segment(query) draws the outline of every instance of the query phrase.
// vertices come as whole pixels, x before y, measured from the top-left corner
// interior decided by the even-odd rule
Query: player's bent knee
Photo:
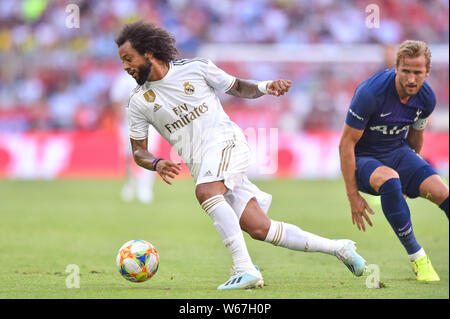
[[[381,166],[377,168],[376,168],[370,177],[370,184],[374,190],[375,189],[378,193],[380,187],[386,182],[391,179],[394,178],[399,178],[399,174],[396,171],[389,167],[385,166]]]
[[[195,190],[195,194],[197,199],[200,204],[212,197],[218,195],[223,195],[226,191],[227,190],[223,183],[219,182],[215,182],[211,183],[206,183],[197,185]]]
[[[270,220],[263,210],[261,208],[255,198],[252,198],[247,204],[240,218],[240,223],[241,229],[248,233],[253,239],[260,240],[265,240],[271,224]]]
[[[444,184],[442,187],[441,186],[437,192],[438,193],[437,195],[440,199],[445,200],[448,196],[449,198],[449,190],[448,186]]]
[[[428,198],[437,204],[439,205],[440,204],[446,199],[449,197],[449,190],[445,188],[440,188],[440,189],[434,192],[433,191],[432,197],[434,198]]]
[[[255,228],[257,229],[247,230],[246,231],[250,236],[252,238],[256,240],[260,240],[261,241],[265,240],[265,239],[267,235],[268,230],[267,229],[259,228]]]
[[[195,194],[197,199],[200,204],[207,200],[208,199],[213,196],[216,196],[209,189],[203,185],[198,185],[195,190]]]
[[[438,175],[432,175],[423,181],[420,187],[420,193],[422,197],[426,198],[439,205],[441,203],[449,196],[449,188],[442,180]]]

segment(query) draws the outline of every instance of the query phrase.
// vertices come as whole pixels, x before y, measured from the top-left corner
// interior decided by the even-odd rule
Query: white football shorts
[[[254,197],[266,215],[270,206],[272,199],[271,195],[262,191],[248,179],[246,175],[250,162],[251,151],[247,143],[235,139],[231,139],[221,143],[207,148],[203,154],[199,169],[199,173],[196,181],[196,185],[223,180],[228,190],[224,197],[235,212],[238,218],[240,218],[248,202]]]

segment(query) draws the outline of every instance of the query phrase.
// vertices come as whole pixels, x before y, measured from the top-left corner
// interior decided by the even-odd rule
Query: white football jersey
[[[189,168],[191,175],[195,178],[204,153],[208,147],[230,139],[246,141],[241,129],[232,121],[224,111],[216,92],[227,92],[233,85],[236,79],[219,68],[209,60],[196,58],[197,59],[183,59],[170,62],[168,73],[161,80],[149,82],[135,88],[131,94],[127,109],[127,113],[129,129],[129,135],[132,139],[139,140],[147,138],[149,125],[153,126],[174,148]]]

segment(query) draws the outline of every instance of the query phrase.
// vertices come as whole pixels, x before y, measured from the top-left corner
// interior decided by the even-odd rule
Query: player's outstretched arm
[[[267,81],[256,83],[240,79],[236,79],[235,83],[230,90],[225,93],[238,97],[252,99],[260,97],[266,94],[278,96],[283,95],[288,92],[292,84],[292,82],[288,80],[283,80]]]
[[[136,163],[137,164],[142,167],[152,171],[157,171],[158,173],[165,182],[170,185],[172,184],[169,178],[175,178],[175,176],[179,174],[181,163],[176,163],[172,161],[168,160],[164,160],[156,157],[151,154],[148,150],[148,139],[139,140],[135,140],[130,138],[132,149],[133,156]]]
[[[348,199],[351,207],[352,221],[359,229],[365,231],[365,224],[364,219],[370,226],[374,226],[366,212],[367,211],[371,214],[375,214],[369,206],[364,198],[359,193],[355,174],[356,170],[356,162],[354,153],[356,144],[363,134],[363,130],[358,130],[353,128],[346,124],[344,124],[344,128],[339,145],[339,149],[341,168],[345,184]]]

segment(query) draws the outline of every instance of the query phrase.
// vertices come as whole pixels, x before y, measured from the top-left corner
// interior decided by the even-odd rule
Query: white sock
[[[248,268],[249,269],[254,269],[254,267],[248,252],[242,231],[235,213],[229,204],[224,199],[223,195],[216,195],[203,202],[201,206],[213,220],[216,230],[232,256],[233,262],[236,267]]]
[[[420,249],[420,250],[413,254],[409,255],[408,254],[408,259],[409,258],[411,262],[413,262],[420,258],[424,256],[426,256],[426,254],[423,248]]]
[[[275,245],[298,251],[313,252],[320,252],[334,255],[334,251],[341,245],[339,242],[316,235],[302,230],[298,227],[294,225],[271,220],[271,224],[267,235],[265,241],[270,242]]]

